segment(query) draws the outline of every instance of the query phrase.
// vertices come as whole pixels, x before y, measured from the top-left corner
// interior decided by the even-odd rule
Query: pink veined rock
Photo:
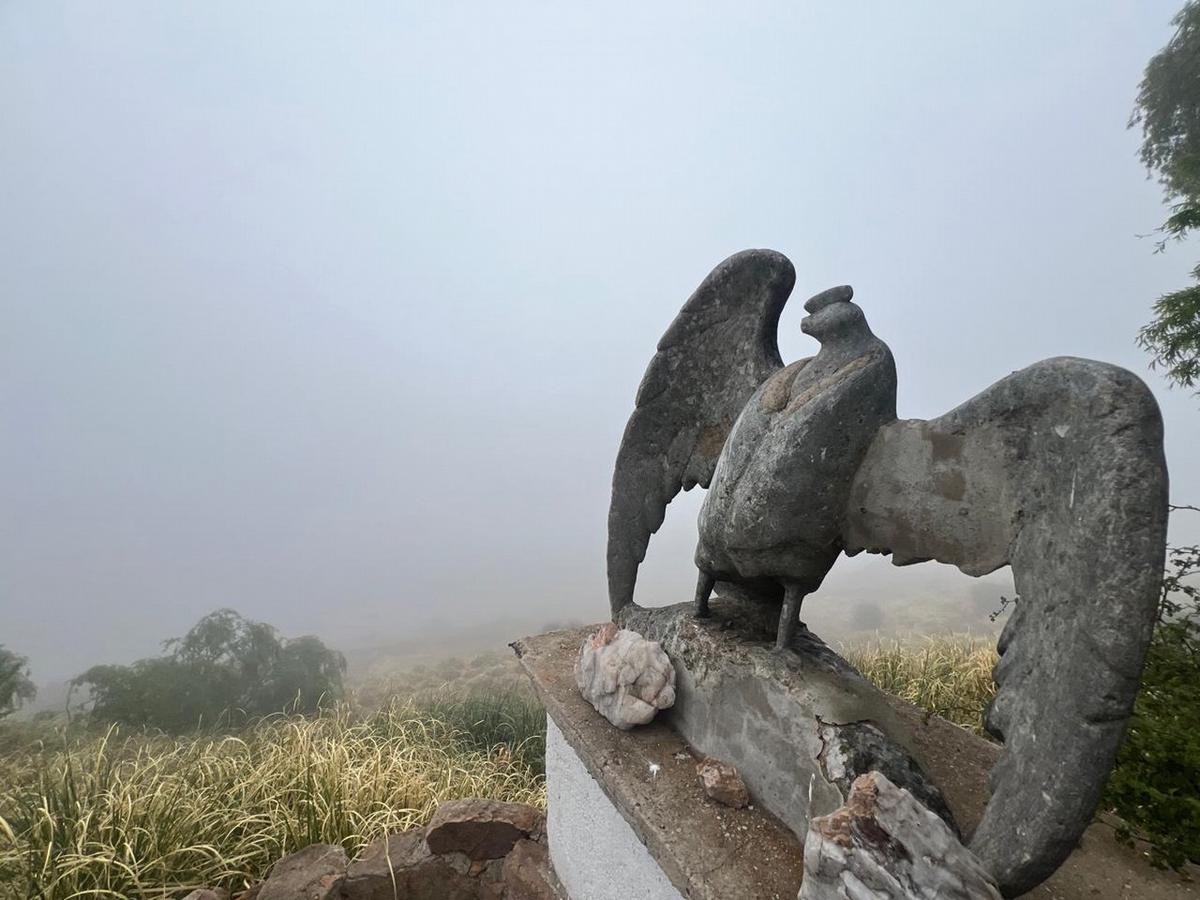
[[[804,846],[804,876],[798,900],[825,900],[843,897],[870,897],[879,900],[1001,900],[1001,893],[979,859],[961,843],[941,819],[918,802],[908,791],[898,787],[874,770],[855,779],[845,805],[827,816],[813,817]]]
[[[576,683],[582,695],[612,724],[624,730],[649,722],[659,710],[671,707],[675,699],[675,670],[659,643],[647,640],[640,634],[607,623],[583,642],[575,668]]]

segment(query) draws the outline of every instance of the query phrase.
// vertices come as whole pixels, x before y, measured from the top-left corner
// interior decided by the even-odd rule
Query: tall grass
[[[351,854],[378,836],[425,822],[441,799],[487,797],[544,805],[544,783],[540,774],[544,720],[528,695],[476,695],[396,705],[362,716],[343,706],[314,718],[278,717],[263,720],[233,735],[198,735],[180,739],[115,730],[60,737],[60,744],[33,747],[0,758],[0,896],[59,900],[84,897],[173,897],[200,886],[242,887],[261,877],[278,858],[315,841],[342,844]]]
[[[992,671],[998,659],[993,638],[964,634],[952,634],[914,639],[880,639],[841,647],[838,651],[869,680],[882,689],[978,734],[984,734],[982,715],[984,709],[995,693]]]

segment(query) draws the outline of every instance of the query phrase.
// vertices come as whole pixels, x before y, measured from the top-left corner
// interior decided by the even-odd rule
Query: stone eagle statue
[[[1095,808],[1130,715],[1157,609],[1164,560],[1168,499],[1160,413],[1150,390],[1127,369],[1070,356],[1048,359],[1015,372],[938,419],[897,420],[895,367],[889,348],[872,333],[850,287],[833,288],[809,299],[801,329],[821,342],[818,355],[784,366],[777,347],[777,322],[796,279],[791,262],[772,250],[747,250],[728,258],[709,274],[665,332],[644,377],[617,456],[609,516],[608,583],[614,621],[632,604],[637,570],[673,496],[698,484],[709,489],[698,522],[696,615],[705,616],[713,586],[724,583],[780,609],[777,645],[788,648],[804,596],[814,592],[841,553],[890,553],[896,566],[937,559],[976,577],[1010,564],[1020,599],[999,640],[998,691],[985,716],[988,730],[1006,743],[992,775],[992,799],[969,845],[989,865],[1007,896],[1024,892],[1049,875],[1071,851]]]

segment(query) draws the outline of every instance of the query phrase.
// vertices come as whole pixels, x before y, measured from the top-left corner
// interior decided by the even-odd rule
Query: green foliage
[[[1155,319],[1139,331],[1138,344],[1154,357],[1152,365],[1163,367],[1172,381],[1183,387],[1193,387],[1200,378],[1200,284],[1162,295],[1154,304]],[[1193,272],[1193,277],[1200,281],[1200,265]]]
[[[98,722],[157,728],[174,734],[202,725],[229,724],[286,710],[311,714],[323,703],[341,699],[345,659],[313,636],[284,641],[268,624],[246,620],[234,611],[223,608],[203,618],[185,636],[166,642],[167,655],[141,660],[128,666],[95,666],[74,680],[73,685],[87,687],[91,697],[90,717]]]
[[[1147,65],[1129,125],[1141,125],[1144,137],[1139,155],[1149,171],[1157,173],[1173,212],[1160,230],[1169,238],[1181,239],[1200,224],[1200,0],[1189,0],[1173,21],[1177,29],[1171,40]],[[1155,319],[1141,329],[1137,342],[1152,355],[1152,366],[1162,366],[1168,379],[1181,386],[1192,387],[1200,376],[1200,284],[1166,294],[1154,304]],[[1191,273],[1200,282],[1200,266]]]
[[[1200,589],[1193,580],[1200,572],[1200,546],[1170,548],[1159,615],[1130,726],[1105,792],[1104,804],[1118,813],[1127,824],[1123,837],[1142,836],[1151,843],[1152,860],[1159,866],[1178,867],[1188,859],[1200,861]]]
[[[36,694],[36,689],[29,676],[27,659],[11,651],[0,645],[0,718],[10,715],[25,702],[33,699]]]

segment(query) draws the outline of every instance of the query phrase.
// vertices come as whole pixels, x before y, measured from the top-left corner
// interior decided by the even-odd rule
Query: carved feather
[[[1118,749],[1137,691],[1160,592],[1167,524],[1167,481],[1159,408],[1147,387],[1132,372],[1099,362],[1065,357],[1042,361],[1009,376],[939,419],[897,421],[879,430],[853,482],[844,531],[846,551],[891,552],[897,564],[935,559],[977,576],[1010,563],[1020,600],[1000,639],[1001,658],[994,675],[999,689],[985,717],[988,729],[1006,744],[991,777],[992,797],[969,846],[990,868],[1006,896],[1022,895],[1054,871],[1072,850],[1090,820]]]
[[[614,472],[607,557],[609,593],[613,614],[632,602],[638,567],[644,558],[650,537],[662,525],[667,505],[677,494],[698,484],[707,488],[726,438],[747,400],[771,374],[782,367],[777,342],[778,319],[795,283],[795,271],[786,256],[770,250],[748,250],[733,255],[716,267],[693,293],[661,339],[638,390],[635,409],[625,429]]]

